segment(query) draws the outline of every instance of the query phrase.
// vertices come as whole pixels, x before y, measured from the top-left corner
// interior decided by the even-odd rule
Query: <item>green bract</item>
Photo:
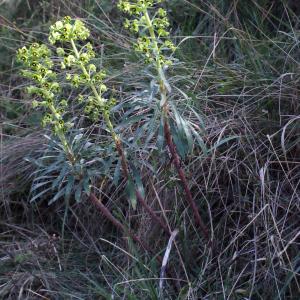
[[[85,27],[83,22],[77,19],[73,22],[70,17],[66,16],[63,20],[59,21],[58,21],[53,25],[50,28],[49,41],[52,45],[59,41],[64,42],[64,41],[77,40],[85,40],[89,37],[90,31]]]
[[[166,51],[170,51],[174,52],[176,48],[170,39],[168,39],[169,33],[168,29],[169,25],[168,17],[166,17],[167,13],[163,8],[159,8],[153,12],[153,16],[150,18],[150,10],[157,4],[163,1],[153,1],[141,0],[129,1],[119,0],[118,8],[132,16],[131,19],[126,19],[124,23],[124,27],[134,33],[138,34],[138,39],[133,48],[144,56],[146,63],[154,63],[159,69],[163,66],[172,64],[172,61],[166,55]]]

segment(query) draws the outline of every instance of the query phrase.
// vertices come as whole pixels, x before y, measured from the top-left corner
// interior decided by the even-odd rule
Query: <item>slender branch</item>
[[[102,201],[98,199],[95,195],[96,194],[91,193],[89,197],[89,198],[91,201],[103,214],[113,225],[121,231],[128,234],[132,239],[141,245],[144,249],[150,253],[151,253],[151,251],[148,245],[146,244],[138,237],[128,229],[114,217],[108,209],[102,202]]]
[[[180,159],[175,145],[173,142],[167,115],[167,105],[165,105],[164,108],[164,134],[168,148],[171,154],[172,158],[172,160],[176,169],[180,179],[187,199],[193,211],[196,224],[200,227],[202,232],[205,239],[209,241],[209,237],[208,230],[201,217],[198,209],[194,200],[193,199],[183,168],[181,166]]]

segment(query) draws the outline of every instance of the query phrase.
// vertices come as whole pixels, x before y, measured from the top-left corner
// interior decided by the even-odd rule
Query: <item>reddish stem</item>
[[[101,200],[98,199],[95,195],[96,194],[91,193],[90,195],[90,199],[91,201],[103,214],[113,225],[121,231],[128,234],[131,238],[142,246],[146,251],[151,252],[150,248],[144,242],[128,229],[114,217],[104,204],[103,204]]]
[[[181,181],[188,201],[193,211],[196,224],[199,226],[206,240],[209,241],[209,237],[208,230],[201,217],[195,202],[193,199],[183,168],[181,167],[180,160],[175,144],[173,143],[172,136],[170,131],[170,127],[168,121],[166,104],[164,107],[164,134],[168,148],[171,154],[172,158],[172,160],[178,173],[179,177]]]

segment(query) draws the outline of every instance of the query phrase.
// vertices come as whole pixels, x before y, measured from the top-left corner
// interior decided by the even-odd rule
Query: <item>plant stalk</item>
[[[102,201],[97,198],[94,193],[90,193],[89,197],[91,201],[103,214],[113,225],[121,231],[128,234],[133,240],[141,245],[144,249],[150,253],[151,253],[151,251],[148,245],[146,244],[138,237],[128,229],[120,222],[114,217],[108,209],[102,202]]]
[[[176,147],[172,139],[168,118],[168,109],[166,103],[165,104],[163,108],[164,120],[163,119],[164,125],[164,134],[167,145],[172,157],[172,160],[176,169],[182,184],[187,200],[189,203],[193,211],[196,224],[197,225],[199,226],[203,234],[204,238],[208,241],[209,241],[209,237],[208,230],[201,217],[199,211],[195,202],[193,199],[184,170],[181,166],[180,159],[179,155],[178,155]]]
[[[205,239],[209,242],[209,235],[208,230],[201,217],[196,204],[192,196],[185,173],[181,165],[179,156],[175,145],[172,139],[172,135],[170,130],[169,119],[168,103],[167,98],[167,88],[165,84],[164,76],[164,72],[159,60],[159,50],[158,46],[157,39],[153,25],[147,10],[145,10],[144,15],[147,25],[148,30],[151,38],[153,42],[153,53],[156,58],[156,67],[159,80],[160,92],[162,106],[163,112],[164,134],[167,145],[172,157],[172,160],[176,169],[182,184],[188,202],[192,208],[196,224],[200,228]]]

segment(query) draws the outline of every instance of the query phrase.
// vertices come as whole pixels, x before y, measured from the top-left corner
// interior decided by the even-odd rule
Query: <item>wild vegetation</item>
[[[300,152],[299,109],[300,56],[299,45],[300,7],[297,1],[243,0],[171,0],[134,0],[130,1],[86,0],[62,1],[11,0],[2,2],[0,8],[1,131],[0,162],[0,299],[300,299],[299,214]]]

